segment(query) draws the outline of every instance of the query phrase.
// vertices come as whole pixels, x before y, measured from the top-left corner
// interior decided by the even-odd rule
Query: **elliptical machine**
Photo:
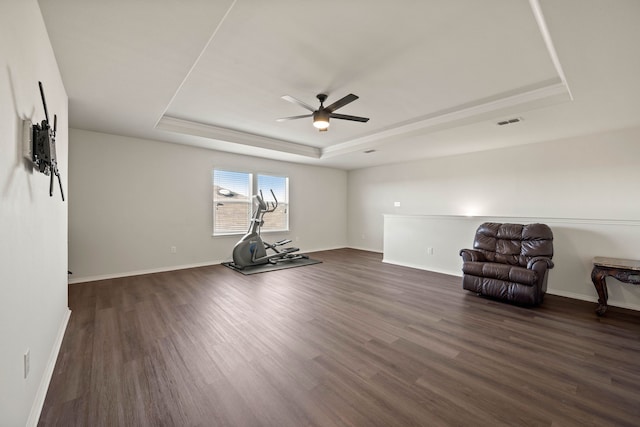
[[[300,249],[294,247],[278,248],[292,242],[291,239],[284,239],[272,244],[263,241],[260,234],[261,227],[264,223],[264,215],[277,210],[278,202],[273,190],[270,190],[275,202],[265,202],[262,192],[258,195],[253,196],[256,207],[252,217],[250,226],[247,232],[235,245],[233,251],[233,260],[232,267],[240,269],[244,269],[245,267],[262,265],[267,264],[276,264],[280,262],[285,262],[303,258],[308,259],[308,256],[303,254],[295,254]],[[274,251],[268,255],[267,250]]]

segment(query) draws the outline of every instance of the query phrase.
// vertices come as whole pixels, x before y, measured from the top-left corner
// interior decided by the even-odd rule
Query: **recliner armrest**
[[[533,257],[535,258],[530,259],[527,264],[527,269],[537,269],[533,267],[535,266],[533,265],[539,262],[545,263],[547,268],[550,269],[554,267],[554,264],[550,258],[544,257]]]
[[[470,261],[476,262],[477,261],[484,261],[486,260],[483,253],[479,251],[470,249],[462,249],[461,251],[460,249],[460,254],[465,262]]]

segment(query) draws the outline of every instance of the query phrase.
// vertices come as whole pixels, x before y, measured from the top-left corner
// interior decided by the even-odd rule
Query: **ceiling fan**
[[[370,119],[368,118],[334,113],[334,111],[358,99],[358,96],[351,94],[347,95],[330,105],[326,107],[322,104],[327,100],[327,94],[319,94],[315,97],[320,101],[320,107],[316,109],[301,101],[288,95],[282,96],[282,99],[298,105],[312,112],[311,114],[288,117],[277,119],[277,121],[286,121],[309,117],[313,117],[313,125],[320,131],[327,131],[329,124],[329,119],[331,118],[362,122],[366,122]]]

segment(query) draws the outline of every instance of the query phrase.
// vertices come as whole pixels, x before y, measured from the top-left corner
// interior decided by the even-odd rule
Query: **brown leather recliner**
[[[463,249],[459,252],[463,259],[463,288],[484,295],[523,305],[537,305],[542,303],[547,287],[548,270],[553,268],[553,233],[546,224],[517,224],[483,223],[477,229],[472,249]]]

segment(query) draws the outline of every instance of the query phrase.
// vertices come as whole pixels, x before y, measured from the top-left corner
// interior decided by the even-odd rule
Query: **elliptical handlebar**
[[[261,206],[263,210],[263,213],[269,213],[275,211],[278,206],[278,202],[276,197],[272,189],[270,189],[270,191],[275,202],[265,202],[264,199],[263,194],[261,189],[260,192],[260,196],[256,195]]]

